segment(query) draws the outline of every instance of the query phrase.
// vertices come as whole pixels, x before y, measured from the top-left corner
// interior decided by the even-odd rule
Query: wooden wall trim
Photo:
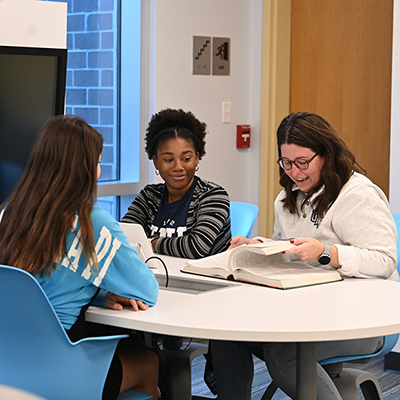
[[[278,181],[278,173],[276,141],[276,130],[280,122],[289,113],[290,75],[290,43],[291,21],[291,0],[263,0],[263,46],[262,69],[261,111],[260,156],[260,188],[259,235],[270,237],[273,232],[274,216],[273,203],[280,189]]]

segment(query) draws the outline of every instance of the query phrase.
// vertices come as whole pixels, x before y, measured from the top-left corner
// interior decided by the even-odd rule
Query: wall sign
[[[211,41],[211,37],[199,36],[193,36],[193,74],[206,75],[210,75],[211,67],[211,48],[212,44]]]
[[[193,74],[202,75],[211,75],[211,59],[212,61],[212,75],[230,75],[230,55],[231,51],[230,46],[230,38],[213,37],[205,36],[193,36]],[[210,56],[212,51],[212,57]]]
[[[230,38],[225,38],[213,37],[213,75],[230,75]]]

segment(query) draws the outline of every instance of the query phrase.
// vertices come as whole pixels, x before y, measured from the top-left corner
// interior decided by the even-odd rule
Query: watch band
[[[326,265],[330,263],[331,259],[330,255],[331,253],[331,247],[327,245],[325,245],[324,251],[321,256],[320,256],[318,260],[321,265]]]

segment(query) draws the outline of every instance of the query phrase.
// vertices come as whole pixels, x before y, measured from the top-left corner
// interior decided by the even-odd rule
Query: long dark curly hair
[[[196,118],[193,113],[184,111],[181,109],[171,109],[167,108],[153,115],[149,123],[146,131],[145,142],[146,142],[145,149],[150,160],[155,156],[157,157],[157,150],[160,144],[164,143],[172,138],[181,138],[193,143],[195,150],[198,154],[200,160],[205,154],[205,139],[207,125]]]

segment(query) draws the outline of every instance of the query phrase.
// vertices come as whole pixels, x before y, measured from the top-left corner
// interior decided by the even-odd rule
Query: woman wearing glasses
[[[301,112],[291,114],[282,120],[277,132],[280,172],[280,184],[284,187],[274,203],[275,219],[273,239],[290,239],[295,246],[285,253],[321,268],[336,268],[344,277],[375,278],[398,280],[396,252],[396,229],[385,194],[365,176],[365,172],[356,161],[353,154],[331,125],[319,115]],[[295,343],[275,343],[253,344],[213,341],[210,345],[213,359],[219,400],[236,398],[250,399],[253,374],[252,345],[256,347],[265,360],[271,376],[277,385],[292,398],[296,398],[296,371]],[[373,353],[382,347],[382,337],[356,340],[318,343],[317,358],[321,360],[334,356]],[[317,400],[342,399],[329,376],[317,363]],[[247,239],[237,236],[231,240],[231,248],[244,244],[263,242],[264,238]],[[327,303],[334,306],[345,299],[329,299]]]

